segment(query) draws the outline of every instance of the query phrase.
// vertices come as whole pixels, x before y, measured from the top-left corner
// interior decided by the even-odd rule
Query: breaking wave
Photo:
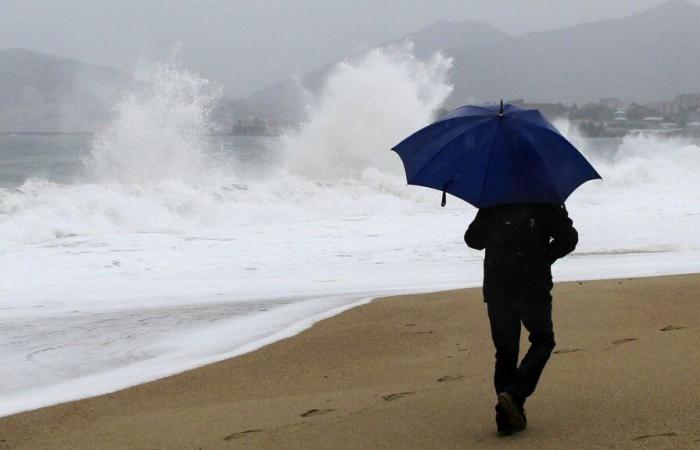
[[[283,137],[282,146],[287,156],[286,164],[294,172],[316,180],[330,181],[349,178],[361,178],[367,171],[375,170],[400,175],[402,167],[398,158],[389,151],[399,140],[429,123],[435,111],[441,106],[453,89],[446,79],[453,60],[437,53],[428,61],[419,61],[410,47],[372,50],[358,63],[342,62],[335,66],[317,99],[311,103],[309,117],[300,130]]]
[[[159,63],[139,70],[137,83],[115,107],[116,120],[96,136],[90,154],[85,159],[86,177],[74,184],[59,184],[32,178],[18,188],[0,190],[0,231],[8,242],[31,242],[77,235],[122,232],[182,233],[203,230],[226,233],[233,227],[271,221],[298,221],[316,218],[384,214],[411,214],[417,211],[434,211],[438,195],[430,190],[406,186],[399,158],[388,150],[408,134],[430,122],[435,110],[441,106],[453,88],[447,80],[452,61],[438,53],[428,60],[417,60],[410,47],[374,49],[358,60],[338,63],[330,72],[318,95],[310,100],[308,117],[300,127],[277,140],[271,152],[261,152],[256,164],[267,167],[264,177],[251,173],[210,139],[210,114],[220,95],[219,87],[174,63]],[[697,202],[700,185],[697,175],[700,164],[700,147],[692,141],[633,135],[602,149],[591,141],[582,138],[570,124],[563,122],[556,124],[596,166],[605,182],[589,182],[572,196],[571,201],[592,204],[602,201],[653,205],[662,202]]]
[[[0,193],[0,231],[7,240],[24,242],[107,232],[182,232],[202,229],[214,232],[263,220],[302,220],[316,217],[402,211],[425,196],[424,192],[407,190],[400,169],[400,160],[389,149],[404,136],[427,122],[452,89],[445,79],[452,61],[438,54],[428,61],[417,60],[409,48],[376,49],[356,61],[339,63],[331,72],[320,93],[309,105],[309,116],[299,129],[290,133],[274,145],[275,158],[262,151],[258,165],[272,165],[264,177],[253,177],[210,138],[210,114],[220,95],[219,87],[174,63],[160,63],[139,69],[136,86],[124,95],[115,108],[115,121],[95,137],[90,154],[84,160],[85,176],[74,184],[59,184],[40,179],[30,179],[17,189],[3,189]]]
[[[84,162],[90,176],[97,182],[113,182],[127,184],[147,184],[164,180],[176,179],[191,183],[200,180],[211,167],[206,155],[211,152],[211,144],[206,137],[210,134],[210,117],[212,109],[219,98],[221,90],[206,80],[170,62],[141,67],[136,74],[137,87],[125,93],[115,108],[116,118],[112,124],[96,136],[91,154]]]

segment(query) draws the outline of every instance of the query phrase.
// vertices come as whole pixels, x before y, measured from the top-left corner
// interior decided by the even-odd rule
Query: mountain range
[[[553,30],[515,35],[505,33],[492,26],[472,21],[454,23],[443,20],[419,31],[384,44],[395,44],[412,40],[417,57],[426,57],[439,50],[454,59],[451,77],[454,89],[447,106],[454,106],[468,102],[492,102],[502,98],[509,99],[523,98],[535,102],[587,102],[606,97],[618,97],[625,101],[641,102],[671,98],[679,93],[700,91],[700,6],[681,0],[671,0],[658,6],[628,17],[605,20]],[[296,83],[283,82],[258,91],[247,100],[253,109],[280,111],[284,114],[294,114],[298,96]],[[303,85],[312,92],[318,91],[333,64],[301,77]]]
[[[667,99],[684,92],[700,92],[700,6],[681,0],[671,0],[658,6],[628,17],[605,20],[553,30],[515,35],[506,33],[493,26],[473,21],[455,22],[441,20],[416,32],[375,46],[399,45],[411,41],[417,58],[427,58],[438,50],[454,59],[449,81],[455,86],[446,108],[470,102],[492,102],[497,100],[522,98],[530,102],[590,102],[606,97],[618,97],[625,101],[640,102]],[[120,92],[133,81],[128,74],[113,68],[96,66],[65,58],[21,49],[0,50],[0,131],[93,131],[110,120],[113,106]],[[300,119],[303,113],[303,92],[299,85],[312,92],[318,92],[336,61],[330,61],[326,66],[298,77],[269,86],[244,99],[224,99],[214,116],[226,130],[234,118],[250,115],[289,120]],[[338,61],[361,57],[360,53],[352,55],[338,55]]]

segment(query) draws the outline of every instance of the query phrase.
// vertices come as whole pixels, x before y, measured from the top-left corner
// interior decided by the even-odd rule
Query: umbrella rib
[[[602,178],[595,168],[588,161],[578,149],[577,147],[573,145],[570,141],[559,132],[546,127],[541,128],[550,134],[563,140],[570,145],[575,152],[582,158],[586,161],[597,177],[597,179],[602,179]],[[536,126],[532,122],[524,120],[526,122],[531,126]],[[539,151],[536,150],[539,157]]]
[[[521,136],[531,145],[531,147],[544,168],[549,178],[552,182],[553,189],[557,196],[557,197],[561,204],[564,203],[559,192],[555,186],[554,179],[548,167],[541,156],[537,147],[530,139],[527,134],[520,132]],[[552,132],[546,128],[542,128],[550,132],[556,134]]]
[[[471,125],[470,121],[474,119],[483,120],[489,118],[490,116],[483,115],[475,116],[463,116],[444,118],[430,124],[421,129],[418,130],[390,149],[396,151],[399,146],[403,143],[410,140],[415,136],[423,132],[427,129],[439,125],[444,125],[453,122],[457,122],[456,127],[464,125],[459,124],[459,122],[467,122],[467,125]]]
[[[411,184],[412,181],[420,175],[433,163],[446,147],[462,136],[467,130],[465,129],[452,139],[444,144],[440,149],[436,151],[435,155],[411,178],[411,180],[407,180],[408,184]],[[484,124],[488,118],[481,120],[476,122],[469,130],[471,131],[479,126]]]
[[[489,149],[489,153],[486,168],[484,172],[484,177],[482,181],[482,184],[479,196],[479,201],[483,200],[483,194],[485,189],[487,177],[490,167],[492,158],[493,150],[493,141],[495,138],[498,127],[495,127],[492,133],[490,145],[487,148]]]
[[[463,119],[485,118],[490,117],[490,115],[484,114],[479,114],[481,115],[460,116],[450,117],[446,117],[438,120],[432,123],[431,125],[438,124],[443,124],[446,122],[460,120],[460,119],[465,120]],[[418,132],[420,131],[422,130],[418,130]]]
[[[449,114],[456,113],[457,111],[464,110],[470,108],[477,109],[483,112],[477,115],[478,114],[470,114],[466,117],[493,117],[495,112],[485,107],[476,105],[469,105],[469,106],[457,108],[456,110],[452,111],[448,114],[448,119],[443,120],[447,120],[466,116],[449,117]]]
[[[542,126],[542,129],[553,135],[562,139],[566,142],[585,160],[586,160],[593,170],[598,177],[598,179],[602,179],[602,178],[595,169],[587,160],[581,153],[568,139],[558,132]],[[536,126],[531,122],[526,120],[520,119],[526,122],[531,126]],[[529,140],[528,138],[528,142],[530,142]],[[539,157],[539,151],[538,154]]]

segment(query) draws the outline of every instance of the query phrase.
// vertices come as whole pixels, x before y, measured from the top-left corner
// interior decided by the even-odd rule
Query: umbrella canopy
[[[586,181],[602,178],[578,150],[547,121],[538,110],[522,108],[501,102],[501,106],[463,106],[451,112],[442,119],[418,131],[401,142],[392,149],[400,156],[405,169],[408,183],[443,190],[443,207],[446,191],[480,208],[503,204],[536,202],[562,204],[575,189]]]

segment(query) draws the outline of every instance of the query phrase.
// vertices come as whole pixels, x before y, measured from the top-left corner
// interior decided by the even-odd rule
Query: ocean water
[[[0,135],[0,299],[1,415],[111,391],[240,354],[298,332],[318,320],[381,295],[480,285],[482,253],[467,249],[461,238],[476,209],[453,197],[440,209],[440,192],[406,186],[399,158],[387,149],[411,132],[427,124],[450,91],[450,59],[437,55],[426,61],[416,60],[408,49],[378,49],[357,60],[338,64],[318,97],[308,96],[308,120],[278,139],[211,136],[208,116],[220,93],[214,85],[172,63],[155,64],[140,73],[141,83],[115,106],[116,120],[96,135]],[[700,144],[692,141],[639,136],[615,140],[584,140],[565,122],[555,124],[588,156],[605,180],[584,184],[566,203],[581,237],[575,253],[554,265],[555,279],[568,280],[697,272],[700,268]]]

